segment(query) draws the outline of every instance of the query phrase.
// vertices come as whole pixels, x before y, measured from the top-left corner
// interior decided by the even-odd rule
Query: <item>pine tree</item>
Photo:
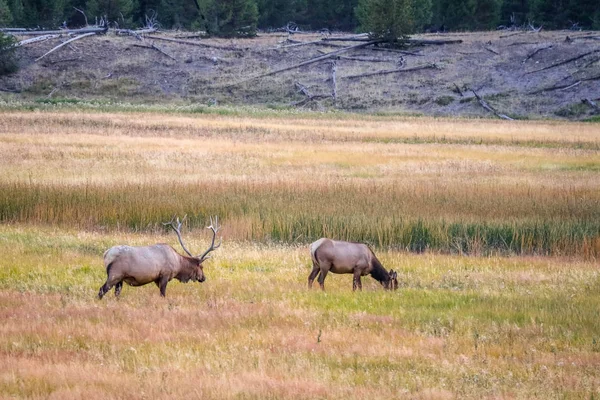
[[[430,0],[425,1],[419,0],[359,0],[357,11],[357,16],[361,25],[361,29],[370,33],[373,38],[378,38],[390,43],[395,43],[400,42],[410,34],[414,32],[417,27],[425,25],[430,17],[430,12],[420,12],[424,6],[430,10],[431,6]]]
[[[14,37],[10,35],[7,35],[0,31],[0,76],[14,72],[18,69],[18,64],[16,58],[15,52],[16,48],[15,45],[16,41]]]
[[[8,4],[6,0],[0,0],[0,27],[5,26],[9,26],[13,21],[13,17],[10,9]]]
[[[116,22],[121,26],[130,24],[134,4],[132,0],[87,0],[85,4],[86,14],[89,19],[93,19],[96,17],[106,17],[110,23]]]
[[[252,37],[256,35],[258,16],[258,8],[255,0],[215,0],[207,4],[206,17],[205,23],[207,32],[211,35],[222,37]],[[202,9],[200,14],[204,15]]]
[[[501,6],[501,0],[477,0],[474,11],[473,25],[469,29],[482,30],[494,29],[499,25]]]

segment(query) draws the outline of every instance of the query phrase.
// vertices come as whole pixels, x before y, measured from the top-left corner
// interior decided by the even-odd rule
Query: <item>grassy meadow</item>
[[[245,113],[103,112],[61,109],[40,111],[0,110],[0,317],[0,398],[196,398],[215,399],[380,398],[445,399],[474,398],[540,399],[557,398],[591,399],[600,397],[600,130],[599,124],[530,121],[518,122],[275,112]],[[219,214],[224,244],[205,265],[206,283],[170,283],[164,300],[154,285],[137,288],[125,287],[119,301],[110,293],[100,302],[94,297],[106,278],[101,253],[114,244],[145,245],[164,241],[179,249],[176,237],[161,225],[175,214],[189,215],[183,236],[190,249],[199,253],[208,246],[207,216]],[[327,275],[325,292],[305,288],[311,262],[306,245],[321,236],[369,242],[385,266],[399,271],[400,290],[386,293],[370,278],[363,279],[363,292],[353,294],[351,275]]]

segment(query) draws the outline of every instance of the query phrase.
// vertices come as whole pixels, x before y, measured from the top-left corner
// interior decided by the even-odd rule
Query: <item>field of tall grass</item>
[[[324,235],[341,239],[363,241],[384,249],[432,250],[460,254],[530,254],[596,257],[600,254],[600,136],[597,124],[564,124],[553,122],[521,122],[508,126],[495,121],[442,120],[410,118],[291,115],[256,118],[245,116],[42,112],[5,112],[0,123],[0,169],[0,221],[71,226],[89,230],[102,229],[156,230],[175,213],[188,214],[191,229],[203,225],[208,215],[218,214],[226,222],[224,234],[227,239],[265,242],[308,243]]]
[[[600,125],[587,123],[517,122],[299,113],[187,113],[0,110],[0,329],[0,398],[176,398],[231,399],[400,398],[423,399],[493,398],[538,399],[558,398],[591,399],[600,397]],[[161,225],[175,214],[189,216],[182,235],[191,251],[200,252],[208,246],[207,216],[219,215],[224,243],[205,264],[206,283],[170,283],[164,300],[155,285],[124,289],[119,301],[110,293],[100,302],[95,297],[106,276],[102,263],[103,251],[115,244],[146,245],[165,241],[180,250],[175,236]],[[386,268],[399,271],[400,290],[388,292],[366,277],[363,292],[352,293],[352,276],[329,274],[323,291],[305,288],[311,262],[306,245],[320,236],[370,242]]]

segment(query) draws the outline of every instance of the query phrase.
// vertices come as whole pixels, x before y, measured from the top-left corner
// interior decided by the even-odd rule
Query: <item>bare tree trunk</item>
[[[55,47],[50,50],[43,55],[34,60],[36,61],[36,62],[48,55],[59,49],[64,46],[74,41],[81,39],[85,37],[91,36],[96,34],[96,32],[90,32],[75,37],[66,41]]]
[[[332,65],[331,71],[332,79],[332,90],[333,106],[336,107],[337,99],[337,85],[336,76],[337,64],[335,60],[333,60],[331,65]]]

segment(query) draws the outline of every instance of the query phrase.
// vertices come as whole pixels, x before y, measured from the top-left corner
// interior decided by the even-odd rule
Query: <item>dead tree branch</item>
[[[566,90],[582,83],[583,82],[589,81],[600,80],[600,75],[596,75],[598,76],[594,76],[586,78],[582,78],[577,81],[574,83],[565,84],[561,85],[555,85],[550,87],[544,88],[531,92],[527,93],[531,95],[532,95],[541,93],[549,91],[560,90]]]
[[[89,36],[96,35],[96,32],[90,32],[72,38],[51,49],[43,55],[35,59],[36,62],[55,51],[68,44],[75,41]]]
[[[149,46],[147,46],[139,44],[135,44],[132,46],[143,48],[156,50],[157,51],[169,58],[175,61],[177,61],[177,59],[160,48],[154,44],[152,44]]]
[[[90,33],[96,33],[100,34],[108,32],[108,26],[103,27],[90,27],[70,30],[70,29],[59,30],[39,31],[25,31],[11,32],[15,35],[20,36],[28,36],[51,35],[79,34]],[[4,31],[2,28],[0,31]]]
[[[414,39],[406,39],[401,42],[414,45],[438,45],[453,44],[462,43],[463,41],[459,39],[448,39],[436,40]],[[320,40],[325,41],[354,41],[363,42],[372,41],[368,37],[360,36],[361,37],[353,36],[351,37],[344,37],[324,38]]]
[[[55,34],[51,35],[45,35],[19,41],[15,46],[17,47],[26,45],[47,40],[59,37],[61,35]]]
[[[390,70],[386,70],[355,75],[345,76],[341,79],[354,79],[373,76],[390,74],[397,73],[411,72],[426,69],[438,69],[437,65],[433,63],[434,64],[427,64],[415,67],[409,68],[403,68]]]
[[[527,61],[540,52],[544,50],[549,49],[553,47],[553,45],[547,45],[549,46],[539,48],[535,50],[529,54],[527,56],[522,62],[523,63],[527,62]]]
[[[462,97],[464,97],[463,91],[460,88],[455,82],[454,84],[456,94],[457,93]]]
[[[342,60],[354,61],[365,62],[375,63],[382,62],[395,62],[397,61],[386,59],[377,58],[363,57],[354,57],[342,56],[338,56],[335,58]]]
[[[375,44],[380,42],[379,40],[362,43],[358,45],[343,48],[309,60],[287,67],[282,68],[262,74],[234,83],[224,86],[229,87],[237,85],[261,78],[274,75],[280,73],[298,68],[318,62],[329,59],[339,54],[371,45]]]
[[[507,116],[508,115],[501,114],[498,112],[492,107],[482,98],[473,90],[471,90],[479,102],[482,107],[488,111],[491,112],[499,118],[512,121],[513,119]]]
[[[240,51],[244,49],[234,47],[226,46],[222,46],[209,44],[186,40],[169,38],[164,37],[147,35],[146,38],[150,39],[166,41],[177,43],[209,48],[232,51]]]
[[[591,51],[563,61],[559,62],[543,68],[527,72],[523,75],[526,75],[546,70],[553,68],[570,63],[571,62],[581,59],[591,54],[595,53],[600,52],[600,48],[595,50]]]
[[[149,33],[153,33],[157,32],[157,28],[146,28],[144,29],[137,30],[123,29],[117,29],[115,30],[115,34],[119,36],[126,36],[128,35],[136,37],[138,40],[142,40],[141,34],[142,35],[144,35]]]
[[[463,40],[459,39],[437,40],[433,40],[413,39],[408,39],[404,41],[405,43],[417,46],[424,45],[439,45],[454,44],[458,44],[463,43]]]
[[[300,101],[291,104],[292,106],[301,107],[305,105],[311,101],[326,98],[331,96],[323,95],[314,95],[310,93],[306,87],[298,82],[295,82],[295,86],[297,87],[299,92],[300,92],[306,96],[306,98]]]
[[[379,51],[390,52],[399,53],[405,55],[420,56],[424,56],[424,55],[419,53],[402,50],[389,48],[375,47],[370,50]]]
[[[337,98],[337,82],[336,77],[337,65],[335,60],[333,61],[332,62],[331,74],[332,86],[332,94],[334,108],[336,106]]]
[[[593,108],[597,111],[599,111],[600,109],[597,103],[591,99],[587,99],[587,98],[585,99],[581,99],[582,103],[586,104]]]
[[[89,24],[88,25],[88,20],[86,15],[84,11],[76,7],[73,7],[75,10],[82,14],[85,20],[85,25],[88,26]]]

